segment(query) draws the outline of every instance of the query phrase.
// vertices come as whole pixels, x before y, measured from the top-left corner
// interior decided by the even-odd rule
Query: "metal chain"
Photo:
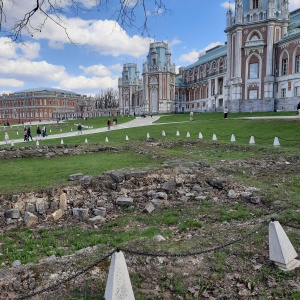
[[[266,220],[261,226],[247,234],[237,239],[222,245],[209,249],[203,250],[203,251],[187,253],[176,254],[172,254],[164,253],[160,254],[135,251],[123,248],[117,248],[117,251],[122,251],[125,253],[136,255],[146,256],[157,257],[185,257],[199,255],[204,254],[222,249],[239,242],[256,233],[264,228],[268,223]]]
[[[99,264],[107,259],[113,254],[117,251],[115,250],[112,251],[104,257],[90,266],[69,277],[55,284],[36,292],[20,298],[15,299],[18,300],[28,299],[45,292],[51,291],[58,288],[61,285],[72,280],[73,279],[87,272]]]
[[[108,254],[93,264],[86,268],[67,278],[48,287],[36,292],[20,298],[17,298],[17,300],[21,300],[28,299],[40,294],[57,289],[61,285],[72,280],[73,279],[87,272],[96,266],[100,263],[106,260],[110,257],[116,252],[122,251],[129,254],[146,256],[157,257],[185,257],[205,254],[210,252],[214,252],[218,250],[223,249],[239,242],[258,232],[264,228],[268,223],[268,221],[264,221],[262,225],[257,228],[253,230],[249,233],[239,238],[219,246],[201,251],[196,252],[184,253],[173,254],[163,253],[162,254],[156,253],[151,253],[135,251],[123,248],[118,248],[113,250]]]

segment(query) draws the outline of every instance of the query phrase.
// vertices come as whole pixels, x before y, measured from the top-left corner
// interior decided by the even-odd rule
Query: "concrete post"
[[[106,283],[105,297],[104,295],[105,300],[133,300],[135,299],[130,280],[125,258],[121,251],[119,252],[115,252],[112,256],[108,277],[107,284]]]
[[[278,221],[272,221],[269,225],[269,252],[270,260],[274,261],[279,268],[284,271],[289,271],[294,269],[300,266],[300,261],[294,259],[298,256],[294,248],[285,232]]]

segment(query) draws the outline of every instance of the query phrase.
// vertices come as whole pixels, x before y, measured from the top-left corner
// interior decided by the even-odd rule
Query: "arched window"
[[[285,51],[284,51],[281,58],[281,76],[289,75],[288,74],[288,53]]]
[[[298,47],[295,52],[295,57],[294,55],[295,61],[294,59],[295,63],[295,73],[300,73],[300,47]]]

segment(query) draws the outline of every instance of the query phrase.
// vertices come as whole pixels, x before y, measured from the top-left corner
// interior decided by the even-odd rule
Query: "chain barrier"
[[[216,247],[196,252],[187,253],[175,254],[170,254],[166,253],[160,254],[151,253],[135,251],[124,248],[118,248],[117,251],[122,251],[125,253],[136,255],[144,256],[159,257],[184,257],[200,255],[205,254],[210,252],[214,252],[218,250],[223,249],[227,247],[237,243],[247,238],[252,235],[256,234],[256,233],[264,228],[268,223],[266,220],[261,226],[253,230],[249,233],[239,238],[232,241]]]
[[[115,249],[108,254],[90,266],[65,279],[39,291],[36,292],[20,298],[15,299],[17,300],[21,300],[28,299],[41,294],[45,292],[51,291],[56,289],[63,284],[70,281],[75,278],[87,272],[92,269],[96,266],[102,262],[106,260],[117,251]]]
[[[218,250],[223,249],[227,247],[237,243],[257,233],[265,227],[268,223],[268,221],[264,221],[262,225],[243,236],[239,238],[219,246],[209,249],[201,251],[188,253],[184,253],[172,254],[164,253],[160,254],[135,251],[123,248],[117,248],[113,250],[108,254],[93,264],[86,268],[67,278],[48,287],[34,293],[15,299],[18,300],[23,300],[28,299],[41,294],[45,292],[52,291],[56,289],[63,284],[70,281],[79,276],[87,272],[102,262],[106,260],[110,257],[116,252],[122,251],[125,253],[136,255],[156,257],[185,257],[205,254],[210,252],[214,252]]]
[[[281,225],[292,228],[298,230],[300,230],[300,227],[295,226],[284,222],[279,221]]]

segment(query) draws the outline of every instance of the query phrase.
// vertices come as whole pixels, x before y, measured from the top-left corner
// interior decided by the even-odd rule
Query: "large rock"
[[[51,214],[49,217],[50,220],[55,221],[62,217],[63,213],[63,210],[59,209],[58,210]]]
[[[152,199],[160,199],[167,200],[168,198],[168,197],[167,193],[163,192],[157,192],[152,194]]]
[[[221,190],[225,188],[224,187],[226,183],[226,179],[220,178],[215,178],[211,179],[207,179],[206,182],[214,188]]]
[[[45,214],[46,210],[46,204],[43,198],[38,198],[36,201],[36,209],[38,213],[42,215]]]
[[[104,207],[101,207],[94,209],[94,214],[97,216],[105,217],[106,215],[106,208]]]
[[[33,214],[29,212],[26,212],[24,216],[24,221],[26,225],[26,226],[30,227],[38,223],[38,217]]]
[[[19,200],[19,196],[17,195],[12,195],[11,200],[13,202],[17,202]]]
[[[121,206],[128,205],[129,205],[133,203],[133,198],[129,197],[118,197],[116,200],[116,204]]]
[[[153,212],[155,208],[152,202],[147,202],[143,210],[143,212],[150,213],[152,213]]]
[[[26,202],[25,211],[29,212],[33,214],[36,213],[36,206],[32,203],[27,203]]]
[[[166,193],[170,193],[174,191],[176,187],[176,182],[175,180],[171,180],[166,182],[165,182],[162,187],[162,191],[163,189]]]
[[[61,210],[65,211],[66,209],[67,211],[67,200],[66,193],[62,193],[60,196],[60,206],[59,206]]]
[[[15,219],[19,219],[20,217],[20,213],[19,209],[11,209],[6,211],[5,212],[5,217],[8,218]]]
[[[80,184],[85,185],[90,185],[93,179],[93,176],[83,176],[79,181]]]
[[[112,172],[110,175],[112,179],[115,183],[119,183],[124,181],[125,179],[125,178],[124,174],[122,174],[119,172]]]
[[[80,220],[88,220],[89,216],[89,209],[85,208],[73,208],[73,215],[74,217],[79,219]]]
[[[83,174],[81,173],[77,173],[79,174],[75,174],[69,175],[68,179],[69,181],[80,180],[83,176]]]
[[[105,218],[104,218],[101,216],[95,216],[95,217],[88,219],[88,223],[91,225],[93,225],[104,224],[105,222]]]

